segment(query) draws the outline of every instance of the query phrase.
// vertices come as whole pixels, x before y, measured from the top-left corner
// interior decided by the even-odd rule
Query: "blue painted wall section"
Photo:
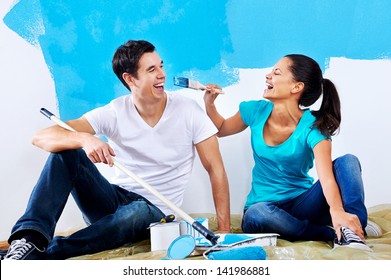
[[[238,81],[237,68],[264,68],[273,66],[283,55],[290,53],[303,53],[315,58],[325,70],[331,57],[345,57],[355,59],[389,59],[391,55],[391,0],[370,1],[358,0],[341,1],[281,0],[268,1],[260,0],[215,0],[159,1],[85,0],[81,1],[65,0],[50,1],[44,0],[20,0],[3,19],[6,25],[31,44],[41,48],[46,62],[53,76],[61,117],[65,120],[79,117],[85,112],[98,106],[105,104],[115,97],[128,93],[111,71],[111,60],[115,49],[129,39],[145,39],[153,42],[164,61],[167,74],[167,89],[173,91],[172,76],[187,76],[204,82],[211,82],[226,86]]]

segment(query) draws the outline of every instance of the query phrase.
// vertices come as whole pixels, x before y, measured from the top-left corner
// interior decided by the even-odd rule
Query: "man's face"
[[[133,77],[133,84],[131,88],[132,93],[136,93],[145,98],[162,98],[164,95],[164,86],[166,74],[163,68],[163,62],[159,55],[155,52],[148,52],[143,54],[139,61],[137,74],[137,78]]]

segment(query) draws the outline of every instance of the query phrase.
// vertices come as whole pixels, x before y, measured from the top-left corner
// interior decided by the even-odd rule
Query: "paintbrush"
[[[174,77],[174,85],[182,87],[187,88],[198,90],[205,90],[207,89],[205,85],[201,84],[199,81],[193,80],[187,78],[181,77]],[[224,93],[221,89],[215,88],[215,92],[219,94],[223,94]]]

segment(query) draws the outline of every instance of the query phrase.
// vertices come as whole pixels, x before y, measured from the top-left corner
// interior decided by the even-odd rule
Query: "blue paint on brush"
[[[182,77],[174,77],[174,85],[177,86],[188,88],[196,90],[206,90],[206,86],[202,84],[198,81]],[[216,93],[223,94],[224,92],[220,89],[216,88],[214,89]]]
[[[174,77],[174,85],[177,86],[183,87],[187,88],[189,85],[189,80],[188,78],[180,77]]]

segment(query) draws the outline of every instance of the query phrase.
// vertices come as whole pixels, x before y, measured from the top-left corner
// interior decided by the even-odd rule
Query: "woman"
[[[321,70],[317,62],[307,56],[294,54],[283,57],[266,77],[265,100],[242,102],[237,113],[232,117],[225,119],[218,113],[214,104],[217,95],[214,90],[217,86],[209,84],[204,97],[207,113],[219,130],[218,135],[222,137],[238,133],[250,126],[251,132],[251,142],[255,164],[252,174],[252,187],[246,201],[242,223],[243,233],[265,233],[272,232],[280,234],[281,238],[293,241],[298,240],[333,240],[336,246],[342,245],[365,249],[369,249],[364,240],[364,230],[367,224],[367,212],[364,203],[364,194],[360,163],[354,155],[346,155],[331,161],[331,138],[339,129],[341,118],[338,91],[330,80],[323,78]],[[322,103],[318,112],[305,109],[315,103],[323,93]],[[313,166],[314,160],[319,180],[314,184],[308,172]]]

